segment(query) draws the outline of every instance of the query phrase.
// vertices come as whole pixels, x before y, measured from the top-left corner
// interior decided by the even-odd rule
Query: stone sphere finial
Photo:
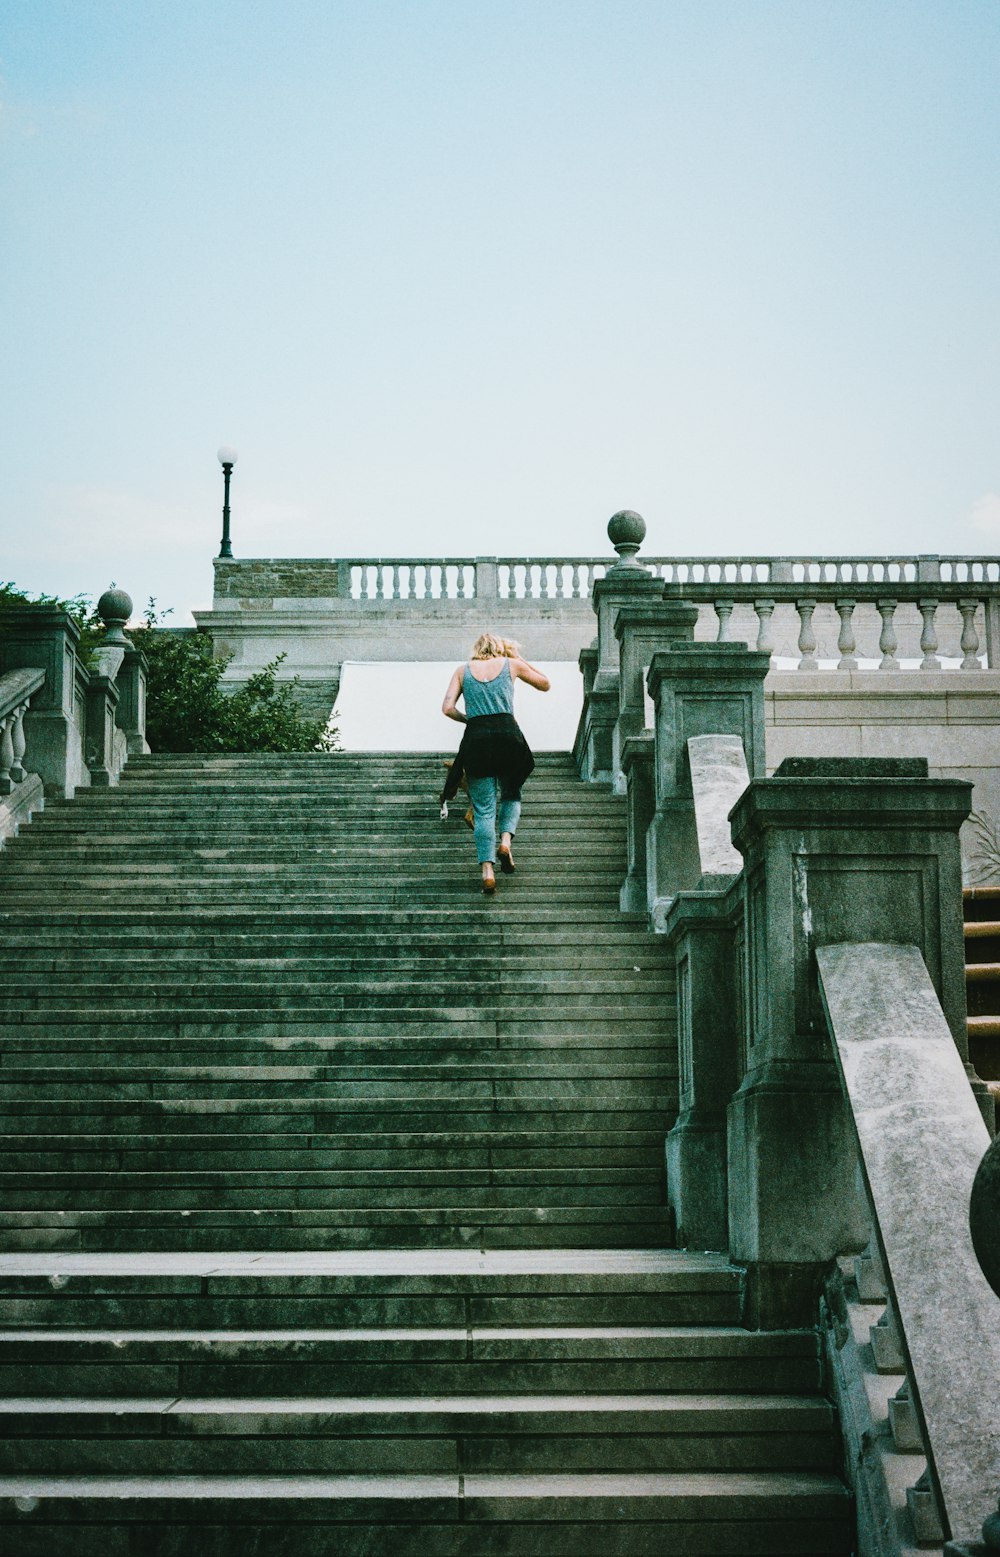
[[[608,535],[619,556],[619,560],[616,566],[641,566],[635,562],[635,555],[638,551],[646,534],[646,523],[638,512],[626,509],[616,512],[609,521],[607,528]]]
[[[97,605],[97,614],[106,627],[105,644],[129,646],[129,641],[123,630],[133,610],[133,600],[123,589],[111,588],[102,593]]]

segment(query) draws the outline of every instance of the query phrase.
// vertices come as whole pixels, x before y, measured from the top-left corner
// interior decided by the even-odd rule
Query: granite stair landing
[[[516,875],[484,900],[461,816],[442,825],[433,798],[442,771],[434,757],[148,757],[129,766],[120,787],[51,806],[0,857],[5,977],[0,1004],[0,1456],[0,1545],[5,1553],[115,1557],[353,1554],[748,1553],[846,1554],[851,1550],[850,1503],[838,1473],[838,1440],[812,1332],[750,1333],[741,1327],[741,1277],[722,1257],[673,1251],[662,1182],[663,1133],[676,1107],[671,977],[661,947],[616,907],[625,851],[622,802],[577,781],[567,757],[543,756],[527,793]]]

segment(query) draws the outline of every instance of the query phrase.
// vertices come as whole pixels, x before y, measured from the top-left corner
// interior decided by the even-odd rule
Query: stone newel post
[[[865,1247],[870,1231],[867,1207],[858,1188],[856,1143],[830,1046],[819,994],[815,950],[828,944],[872,942],[917,945],[923,956],[960,1055],[968,1067],[959,828],[970,812],[970,783],[928,778],[925,760],[786,759],[773,779],[753,781],[731,812],[732,840],[743,856],[742,1080],[728,1110],[729,1255],[748,1270],[749,1321],[769,1325],[808,1320],[823,1271],[838,1254]]]
[[[674,644],[691,641],[698,616],[698,607],[685,602],[657,600],[630,601],[615,611],[613,627],[618,644],[618,690],[619,696],[618,715],[613,733],[612,758],[616,791],[625,792],[622,758],[624,744],[629,737],[641,734],[645,725],[645,677],[654,654]]]
[[[625,792],[620,770],[616,768],[613,750],[614,732],[619,713],[619,647],[614,625],[618,608],[630,602],[661,600],[663,583],[636,560],[635,555],[646,533],[645,521],[636,512],[625,510],[613,516],[608,525],[608,533],[620,559],[593,587],[593,602],[597,617],[597,668],[584,711],[580,756],[582,777],[593,782],[616,781],[620,792]]]
[[[49,790],[71,799],[77,785],[85,779],[77,717],[77,649],[81,630],[67,612],[56,606],[28,605],[5,612],[3,637],[0,641],[0,672],[35,666],[45,671],[45,682],[33,698],[25,719],[25,733],[32,756],[32,765]]]
[[[741,738],[750,777],[765,774],[765,746],[763,682],[771,663],[769,653],[748,650],[740,643],[688,643],[653,654],[647,679],[654,702],[656,751],[655,776],[656,810],[647,839],[648,903],[655,929],[662,930],[666,912],[677,892],[696,887],[703,872],[696,837],[687,744],[691,736],[732,734]]]

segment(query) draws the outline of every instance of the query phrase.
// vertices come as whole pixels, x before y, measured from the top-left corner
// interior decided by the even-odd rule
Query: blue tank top
[[[467,719],[486,715],[513,712],[513,683],[510,672],[509,660],[505,659],[499,674],[487,682],[478,681],[472,673],[470,665],[466,665],[463,677],[463,692]]]

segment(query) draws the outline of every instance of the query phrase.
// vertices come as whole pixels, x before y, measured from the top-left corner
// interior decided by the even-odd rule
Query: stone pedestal
[[[730,1257],[747,1268],[751,1321],[764,1325],[809,1321],[824,1269],[837,1254],[865,1247],[870,1231],[868,1212],[857,1186],[857,1147],[830,1046],[817,981],[815,948],[843,942],[894,942],[919,946],[962,1058],[967,1063],[964,950],[958,829],[969,811],[971,785],[957,780],[928,780],[925,761],[788,759],[771,780],[754,780],[732,811],[732,839],[743,856],[742,1080],[728,1110]]]
[[[768,653],[747,650],[741,643],[689,643],[653,654],[647,680],[655,709],[656,765],[656,810],[649,834],[647,854],[647,900],[655,929],[662,930],[672,899],[678,892],[697,888],[702,872],[693,809],[687,742],[694,735],[737,735],[742,741],[750,777],[765,774],[763,682],[771,662]]]
[[[117,685],[120,696],[116,717],[119,729],[125,734],[128,756],[148,754],[150,749],[145,737],[146,703],[146,661],[144,655],[132,645],[126,649],[122,664],[117,676]]]
[[[45,670],[45,682],[33,696],[25,721],[25,734],[33,768],[49,791],[71,798],[77,785],[90,783],[82,755],[83,689],[77,687],[77,649],[81,629],[63,609],[38,604],[5,610],[0,648],[0,672],[29,667]]]
[[[630,737],[641,733],[645,725],[645,677],[655,652],[669,650],[674,643],[691,642],[698,615],[697,607],[682,601],[649,600],[628,603],[617,610],[614,619],[614,632],[619,646],[618,709],[612,742],[612,769],[616,791],[625,793],[626,786],[622,760],[623,743]]]
[[[624,793],[624,777],[616,766],[614,736],[619,714],[619,643],[615,633],[615,620],[619,609],[629,603],[660,601],[663,583],[636,563],[619,563],[593,585],[593,601],[598,623],[597,642],[597,667],[584,715],[586,729],[582,775],[591,781],[612,782],[619,793]]]
[[[85,759],[90,772],[91,784],[95,787],[107,787],[117,782],[118,767],[115,750],[116,714],[120,694],[113,678],[95,671],[90,674],[86,695],[86,716]]]

